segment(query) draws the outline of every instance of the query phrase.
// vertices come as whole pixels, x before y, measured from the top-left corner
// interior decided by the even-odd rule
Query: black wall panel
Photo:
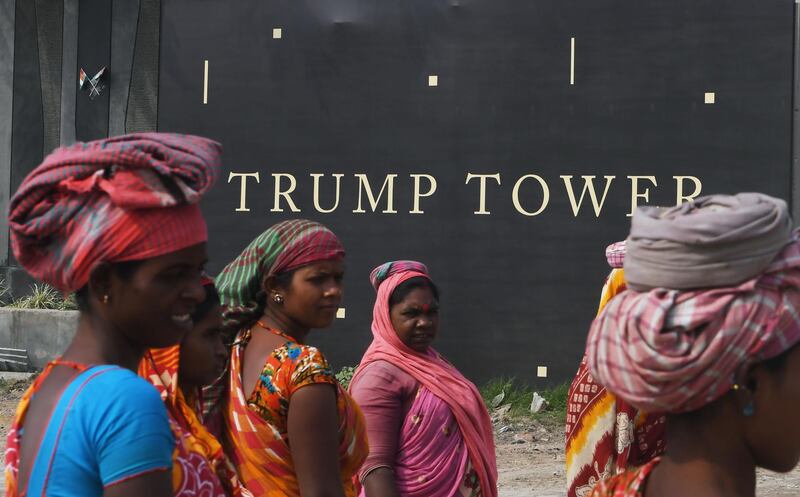
[[[109,115],[108,132],[109,136],[124,134],[133,62],[140,5],[138,0],[113,0],[112,5],[111,44],[111,65],[113,69],[112,80],[109,90]]]
[[[41,162],[43,154],[44,131],[41,83],[40,73],[35,2],[24,0],[17,0],[15,12],[13,94],[11,164],[11,191],[15,191],[24,177],[37,165]]]
[[[112,81],[114,68],[110,67],[111,58],[110,54],[111,46],[111,14],[112,2],[105,0],[80,0],[78,12],[78,66],[84,69],[88,77],[92,77],[104,66],[109,67],[109,73],[101,83],[106,87],[97,97],[90,98],[88,88],[79,93],[76,100],[76,140],[81,141],[87,141],[106,137],[108,133],[109,105],[109,82]]]
[[[211,227],[211,269],[217,271],[265,227],[288,217],[308,217],[327,223],[343,240],[348,251],[346,318],[312,336],[338,365],[356,363],[368,343],[374,293],[366,279],[372,267],[389,259],[413,258],[426,262],[443,292],[440,349],[475,379],[514,374],[531,380],[544,365],[550,382],[569,379],[577,366],[608,268],[603,253],[606,245],[626,235],[631,204],[631,176],[656,176],[657,188],[642,180],[639,189],[650,186],[650,204],[673,204],[676,200],[676,175],[691,175],[701,179],[704,193],[756,190],[788,199],[790,195],[792,92],[793,1],[599,0],[593,2],[438,0],[213,1],[164,0],[162,14],[159,107],[159,129],[210,135],[225,144],[223,179],[204,205]],[[549,188],[549,203],[538,216],[522,215],[513,203],[514,185],[527,174],[538,175]],[[582,175],[595,175],[599,197],[603,193],[603,175],[615,176],[599,216],[595,216],[587,195],[580,213],[574,216],[562,176],[571,174],[579,197]],[[393,214],[384,213],[386,194],[377,212],[355,213],[359,196],[358,173],[367,173],[376,194],[387,174],[396,174]],[[300,212],[292,213],[284,200],[276,213],[273,173],[291,173],[298,183],[291,196]],[[439,189],[420,203],[424,214],[412,214],[414,185],[410,173],[435,175]],[[531,213],[544,201],[537,178],[527,178],[518,187],[519,206]],[[328,214],[315,209],[312,174],[322,174],[320,207],[334,206],[335,174],[342,174],[339,208]],[[500,174],[501,184],[486,182],[486,214],[479,215],[479,180],[466,184],[468,174]],[[227,180],[230,173],[260,173],[260,183],[248,180],[246,212],[239,212],[241,179]],[[207,103],[203,103],[204,63],[208,60]],[[438,76],[438,86],[429,86],[430,75]],[[570,60],[572,38],[575,42],[574,66]],[[705,103],[706,93],[714,93],[714,103]]]
[[[60,145],[61,109],[62,44],[63,32],[63,0],[36,0],[37,38],[41,82],[42,104],[43,134],[43,151],[45,155],[49,153]]]
[[[159,55],[160,32],[161,0],[140,0],[139,13],[132,67],[126,117],[126,132],[153,131],[157,128],[158,107]]]
[[[79,76],[78,57],[78,30],[79,0],[63,0],[62,57],[61,104],[61,145],[67,145],[73,143],[76,138],[76,110],[78,94],[78,80]]]
[[[6,207],[10,193],[13,100],[14,41],[15,23],[15,0],[0,0],[0,207]],[[0,220],[0,266],[7,265],[9,252],[8,223],[6,217],[2,216]]]

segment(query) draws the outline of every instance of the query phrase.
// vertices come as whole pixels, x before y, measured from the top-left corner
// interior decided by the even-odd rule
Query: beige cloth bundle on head
[[[672,208],[640,207],[633,215],[630,234],[627,240],[624,267],[628,288],[638,291],[646,291],[656,288],[683,290],[736,285],[762,273],[790,239],[792,224],[785,201],[759,193],[741,193],[734,195],[709,195]]]

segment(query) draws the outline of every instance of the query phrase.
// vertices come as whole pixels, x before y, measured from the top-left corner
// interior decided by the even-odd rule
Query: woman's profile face
[[[214,305],[194,326],[192,330],[188,332],[181,343],[179,365],[179,378],[181,385],[186,384],[192,387],[202,387],[210,384],[222,374],[227,363],[228,351],[223,339],[222,330],[223,323],[220,305]]]
[[[289,288],[277,288],[266,297],[271,300],[274,293],[280,294],[283,298],[283,303],[278,306],[280,312],[296,322],[309,329],[329,328],[335,318],[343,297],[344,260],[329,260],[303,266],[295,270]]]
[[[753,395],[754,414],[746,420],[746,438],[758,466],[777,472],[789,472],[800,462],[800,423],[796,423],[800,411],[800,346],[796,346],[788,352],[783,367],[776,371],[766,371],[764,367],[756,374],[758,379],[757,389]]]
[[[411,290],[404,299],[394,305],[390,310],[390,316],[393,327],[401,342],[413,350],[422,353],[426,352],[438,333],[439,319],[439,304],[430,287],[416,287]]]
[[[205,242],[171,253],[142,261],[129,278],[112,277],[107,304],[101,304],[105,317],[134,343],[146,348],[158,348],[178,344],[194,324],[191,317],[196,305],[203,301],[206,294],[201,282],[201,274],[207,259]]]

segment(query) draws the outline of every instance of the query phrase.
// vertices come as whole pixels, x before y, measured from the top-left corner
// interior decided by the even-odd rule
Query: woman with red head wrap
[[[800,461],[800,430],[793,416],[800,410],[800,275],[800,238],[791,231],[792,224],[785,201],[759,194],[747,193],[735,195],[713,195],[670,209],[642,207],[633,216],[624,265],[628,290],[611,300],[592,324],[587,344],[587,358],[590,371],[600,384],[627,402],[648,412],[667,412],[666,450],[662,457],[596,485],[591,497],[637,497],[754,495],[756,467],[782,472],[791,470]]]
[[[170,472],[173,443],[164,406],[154,388],[134,373],[146,349],[177,344],[192,325],[191,311],[205,297],[200,278],[206,258],[207,229],[197,203],[219,174],[220,146],[213,141],[193,136],[147,133],[72,145],[55,151],[23,181],[10,203],[11,242],[15,257],[31,275],[66,292],[76,292],[81,313],[75,337],[60,359],[50,362],[20,403],[9,434],[6,455],[6,495],[124,496],[145,495],[171,497]]]

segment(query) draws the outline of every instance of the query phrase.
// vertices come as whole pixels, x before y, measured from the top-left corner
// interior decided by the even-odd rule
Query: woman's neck
[[[133,371],[137,370],[140,361],[144,354],[145,349],[130,342],[123,333],[108,324],[85,312],[81,312],[75,336],[62,356],[63,359],[84,364],[115,364]]]
[[[182,393],[185,400],[192,406],[203,386],[188,384],[184,381],[181,381],[179,376],[178,387]]]
[[[690,495],[700,497],[755,497],[756,465],[738,426],[736,413],[728,413],[724,416],[691,417],[687,415],[667,418],[666,453],[649,478],[645,494],[646,497],[662,497],[678,495]]]
[[[294,320],[283,314],[274,312],[270,309],[267,309],[259,320],[260,323],[276,330],[280,331],[294,339],[299,343],[304,343],[306,337],[310,331],[309,328],[301,326]]]

